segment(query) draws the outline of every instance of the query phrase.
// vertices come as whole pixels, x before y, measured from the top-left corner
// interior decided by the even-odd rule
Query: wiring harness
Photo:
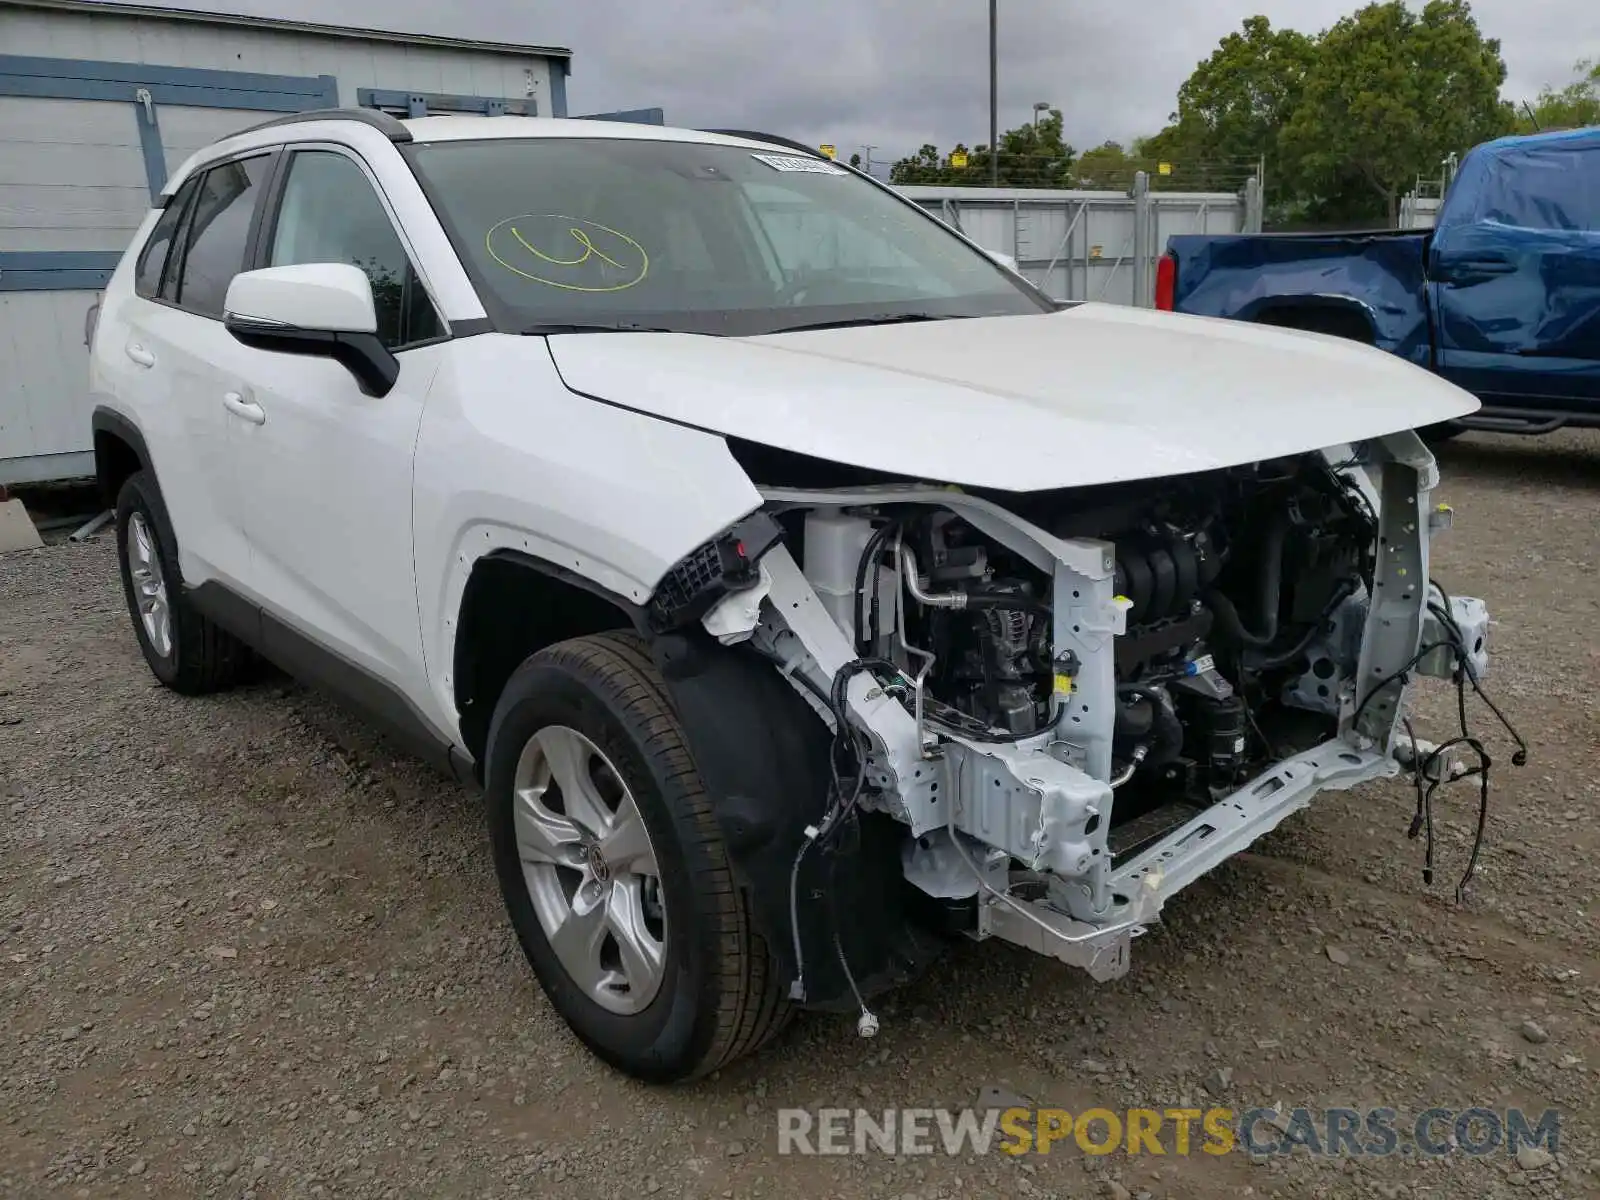
[[[1394,681],[1409,682],[1410,673],[1431,653],[1442,648],[1452,655],[1455,663],[1452,678],[1457,700],[1457,732],[1422,756],[1409,716],[1401,721],[1411,744],[1411,766],[1417,806],[1406,836],[1413,840],[1425,833],[1423,880],[1428,885],[1433,884],[1435,863],[1433,796],[1442,784],[1476,777],[1479,782],[1479,803],[1474,839],[1467,864],[1455,890],[1456,903],[1463,903],[1477,867],[1487,828],[1493,760],[1484,743],[1469,727],[1467,692],[1469,687],[1517,745],[1510,762],[1520,768],[1528,763],[1528,743],[1484,689],[1467,652],[1465,637],[1453,616],[1450,595],[1439,582],[1431,580],[1428,609],[1450,636],[1423,644],[1406,664],[1371,688],[1356,709],[1352,720],[1358,722],[1368,703]],[[1475,763],[1447,774],[1452,750],[1470,753]]]
[[[870,750],[865,734],[851,721],[847,700],[848,685],[857,675],[880,670],[899,680],[901,671],[891,661],[875,658],[860,658],[846,664],[836,672],[826,701],[834,719],[834,734],[829,751],[831,777],[827,807],[819,823],[807,826],[791,870],[789,896],[791,928],[797,975],[790,988],[790,999],[805,1000],[805,963],[799,918],[799,877],[803,863],[814,846],[820,854],[835,849],[857,815],[859,802],[866,785],[866,770]],[[852,971],[841,940],[836,887],[829,886],[828,899],[833,946],[842,971],[860,1010],[857,1027],[859,1035],[870,1038],[878,1032],[879,1021],[867,1006]],[[837,867],[837,856],[830,863],[830,872]]]

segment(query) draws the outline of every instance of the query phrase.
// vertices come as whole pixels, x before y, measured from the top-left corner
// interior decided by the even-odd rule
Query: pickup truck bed
[[[1600,426],[1600,128],[1491,141],[1469,152],[1440,210],[1436,229],[1344,234],[1186,235],[1172,237],[1158,276],[1158,307],[1194,314],[1286,326],[1362,340],[1441,375],[1478,396],[1483,409],[1451,426],[1539,434],[1567,425]]]

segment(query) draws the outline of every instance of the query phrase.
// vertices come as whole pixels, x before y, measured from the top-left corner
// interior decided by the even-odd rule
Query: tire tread
[[[706,1053],[689,1078],[700,1077],[760,1049],[786,1026],[794,1012],[783,993],[772,955],[756,929],[746,894],[737,884],[712,804],[687,747],[687,739],[656,667],[638,634],[614,631],[562,642],[536,656],[563,663],[605,682],[647,737],[647,751],[682,796],[696,832],[699,849],[713,865],[700,871],[699,886],[712,903],[712,915],[723,951],[716,980],[717,1006],[716,1030]]]

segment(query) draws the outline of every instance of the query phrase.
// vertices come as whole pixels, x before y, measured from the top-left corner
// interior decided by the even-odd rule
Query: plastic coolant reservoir
[[[804,573],[824,606],[852,643],[856,637],[854,603],[857,573],[862,555],[872,534],[872,525],[865,519],[827,510],[809,513],[805,522]],[[876,572],[878,597],[878,631],[880,636],[892,633],[896,629],[894,588],[896,577],[892,570],[881,569]],[[870,570],[866,587],[871,588],[873,584]]]

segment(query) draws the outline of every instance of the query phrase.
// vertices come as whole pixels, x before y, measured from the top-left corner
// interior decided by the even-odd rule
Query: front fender
[[[462,340],[436,376],[426,402],[415,453],[412,514],[418,605],[426,667],[437,713],[456,730],[452,669],[457,617],[472,567],[486,555],[512,551],[550,564],[630,604],[643,604],[669,569],[691,551],[760,506],[762,498],[729,452],[724,438],[576,395],[561,385],[542,339],[489,334]]]

